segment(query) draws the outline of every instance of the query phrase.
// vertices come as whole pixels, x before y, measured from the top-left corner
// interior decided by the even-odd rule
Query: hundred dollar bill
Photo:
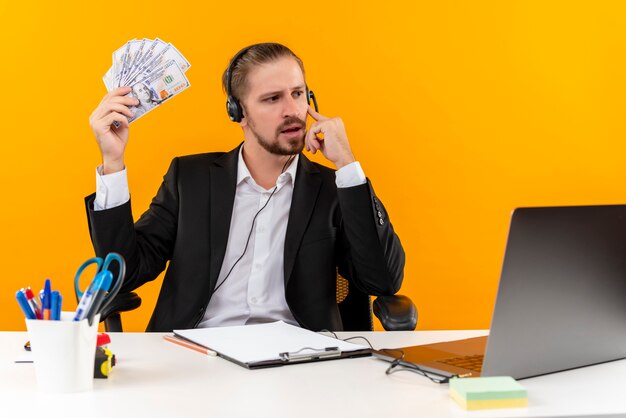
[[[121,76],[127,64],[131,42],[130,40],[121,48],[116,51],[116,59],[114,62],[115,69],[114,70],[115,77],[114,80],[115,87],[120,87]],[[120,51],[121,49],[121,55]]]
[[[186,89],[190,86],[189,82],[175,60],[170,60],[157,68],[143,80],[132,85],[132,90],[128,95],[138,99],[140,103],[138,106],[131,106],[130,109],[134,116],[128,119],[130,124],[131,123]]]
[[[151,42],[147,47],[144,45],[145,51],[140,59],[140,61],[135,63],[133,68],[131,72],[123,75],[120,81],[121,85],[131,85],[134,78],[136,78],[136,75],[142,73],[153,61],[154,57],[167,47],[167,43],[158,38]]]
[[[151,40],[145,38],[141,41],[132,40],[126,43],[112,54],[112,66],[103,77],[103,80],[108,91],[120,86],[122,76],[124,72],[128,73],[131,69],[133,63],[137,62],[138,56],[141,54],[145,41],[152,42]],[[124,64],[127,58],[127,55],[130,55],[130,61],[128,69],[124,69]]]
[[[118,73],[117,69],[121,67],[123,61],[123,57],[126,46],[126,43],[121,47],[112,53],[112,65],[111,67],[104,76],[103,80],[108,91],[114,89],[117,85],[118,80],[116,80]]]
[[[119,86],[124,85],[122,84],[124,79],[130,72],[132,68],[132,64],[135,62],[136,56],[142,43],[142,41],[137,40],[133,40],[128,42],[128,46],[123,67],[120,73],[120,77]]]
[[[154,40],[145,38],[141,40],[131,40],[125,44],[113,53],[113,64],[103,77],[103,81],[108,91],[121,86],[134,84],[146,78],[154,69],[159,67],[169,60],[175,60],[184,73],[191,65],[173,44],[165,42],[158,38]]]
[[[124,82],[127,85],[140,81],[148,76],[154,69],[159,67],[170,60],[174,60],[182,71],[186,72],[191,65],[181,53],[170,43],[169,43],[160,51],[154,55],[150,62],[144,64],[144,66],[136,71],[135,74],[125,79]]]
[[[103,81],[106,87],[107,91],[111,91],[114,87],[114,74],[113,67],[111,67],[103,77]]]
[[[183,73],[192,66],[181,53],[171,44],[165,42],[158,38],[153,40],[145,38],[140,40],[132,39],[114,52],[112,56],[113,64],[103,77],[104,84],[109,91],[121,86],[130,85],[132,90],[128,95],[136,98],[140,101],[140,105],[130,107],[134,117],[128,118],[129,123],[133,122],[190,86],[189,82]],[[114,121],[114,126],[119,128],[120,124]]]
[[[143,54],[144,46],[145,48],[146,43],[151,44],[153,41],[149,39],[145,38],[144,39],[138,42],[138,45],[134,52],[132,59],[129,66],[127,75],[131,74],[134,70],[135,66],[140,62],[141,62],[141,58]],[[133,50],[132,46],[130,50]]]
[[[113,63],[111,68],[107,72],[103,78],[104,83],[109,91],[112,89],[120,86],[121,78],[124,71],[127,71],[128,65],[133,58],[141,42],[142,41],[132,40],[126,43],[112,54],[112,59]]]

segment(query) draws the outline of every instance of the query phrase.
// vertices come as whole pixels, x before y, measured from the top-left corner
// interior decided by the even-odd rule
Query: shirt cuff
[[[338,188],[344,188],[356,186],[361,185],[366,183],[366,178],[364,173],[358,161],[354,162],[346,165],[340,169],[335,172],[336,176],[336,184]]]
[[[129,190],[127,178],[127,172],[125,168],[121,171],[106,175],[102,174],[102,164],[96,168],[96,196],[94,202],[94,209],[95,211],[110,209],[124,204],[130,200]]]

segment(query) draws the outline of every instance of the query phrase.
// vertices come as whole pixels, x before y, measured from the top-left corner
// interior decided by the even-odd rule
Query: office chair
[[[379,296],[374,300],[372,309],[371,297],[355,288],[350,288],[349,282],[339,274],[337,274],[337,300],[343,324],[344,331],[373,331],[373,318],[372,313],[379,319],[384,329],[388,331],[413,331],[416,327],[418,314],[416,306],[408,297],[401,295]]]
[[[141,306],[141,299],[134,291],[129,293],[121,293],[117,295],[109,305],[105,308],[101,314],[101,322],[104,321],[105,325],[105,330],[108,332],[121,332],[123,331],[121,319],[121,313],[133,310]]]
[[[345,331],[373,331],[373,313],[379,320],[386,331],[415,330],[417,321],[417,309],[411,300],[404,295],[378,296],[372,305],[370,295],[365,294],[354,288],[350,289],[349,282],[338,273],[337,278],[337,292],[336,297]],[[135,292],[119,294],[101,314],[101,321],[104,321],[106,332],[122,332],[121,313],[137,309],[141,304],[141,299]]]

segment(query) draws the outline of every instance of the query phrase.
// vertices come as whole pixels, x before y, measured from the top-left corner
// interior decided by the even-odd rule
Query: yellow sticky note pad
[[[516,381],[513,378],[506,376],[500,377],[483,377],[477,378],[451,379],[449,385],[450,396],[462,407],[468,410],[528,407],[527,391]]]

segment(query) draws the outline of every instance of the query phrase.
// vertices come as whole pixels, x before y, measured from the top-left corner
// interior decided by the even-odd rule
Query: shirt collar
[[[238,187],[243,181],[250,179],[256,186],[256,183],[252,177],[246,164],[243,157],[243,144],[239,149],[238,157],[237,174],[237,181],[236,183]],[[298,163],[299,159],[299,154],[296,154],[288,168],[279,176],[277,180],[277,184],[279,187],[286,183],[287,179],[291,179],[291,183],[295,185],[295,180],[296,176]]]

